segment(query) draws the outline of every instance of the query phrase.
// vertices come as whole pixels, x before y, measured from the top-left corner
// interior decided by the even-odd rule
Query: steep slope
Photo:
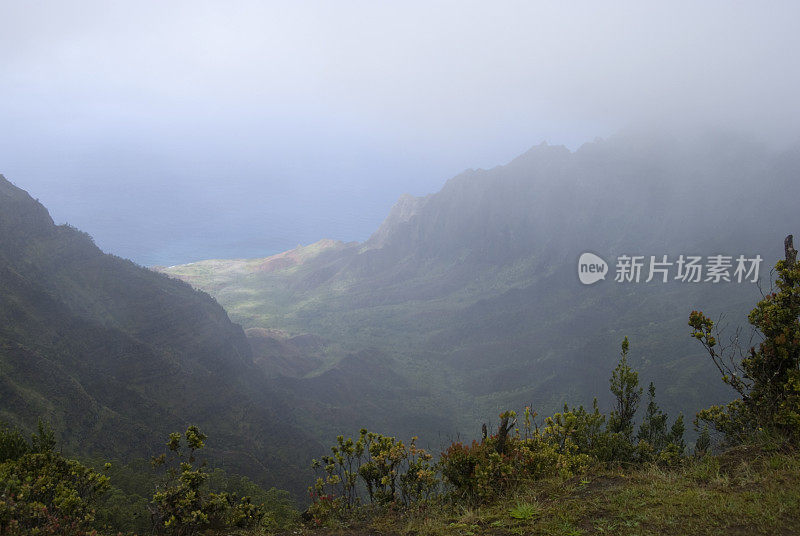
[[[40,416],[52,420],[68,449],[75,453],[118,459],[148,455],[162,448],[166,434],[194,423],[210,433],[209,454],[227,469],[267,483],[301,491],[304,481],[305,461],[317,450],[311,440],[291,423],[288,410],[277,394],[264,389],[264,377],[253,362],[251,349],[240,326],[232,323],[223,309],[208,295],[178,281],[101,252],[88,235],[68,226],[55,226],[44,207],[0,175],[0,401],[0,418],[30,428]]]
[[[472,433],[468,423],[492,417],[505,408],[531,404],[542,413],[553,411],[566,401],[590,403],[596,393],[607,404],[607,371],[613,367],[623,335],[631,336],[634,360],[644,382],[654,380],[667,410],[690,412],[731,395],[715,381],[716,373],[687,335],[686,318],[693,308],[726,315],[733,327],[747,323],[744,316],[760,294],[756,284],[659,282],[614,283],[614,262],[619,255],[668,256],[673,261],[681,255],[762,255],[761,284],[767,284],[769,266],[779,258],[782,237],[800,227],[795,201],[799,194],[800,151],[773,153],[746,140],[717,134],[681,139],[632,133],[588,144],[573,153],[562,147],[538,146],[508,164],[489,170],[470,170],[448,181],[440,192],[419,199],[404,195],[375,234],[365,244],[317,244],[301,263],[273,271],[243,270],[235,274],[217,267],[231,261],[208,261],[164,270],[212,293],[244,327],[281,330],[291,336],[311,334],[323,342],[318,368],[291,381],[296,391],[313,384],[315,393],[353,355],[372,355],[370,363],[392,373],[390,382],[373,369],[352,387],[378,385],[384,394],[381,410],[359,408],[360,401],[330,393],[327,402],[350,410],[339,426],[351,429],[367,419],[392,432],[420,433],[431,443],[441,434]],[[576,259],[585,251],[597,253],[610,263],[611,276],[591,287],[579,284]],[[316,427],[329,434],[333,424],[327,419]]]

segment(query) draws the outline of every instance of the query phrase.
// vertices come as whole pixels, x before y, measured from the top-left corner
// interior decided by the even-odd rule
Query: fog
[[[174,264],[207,258],[264,256],[325,237],[350,241],[368,238],[400,193],[424,194],[438,190],[444,180],[466,168],[489,167],[504,163],[541,141],[576,149],[584,142],[635,126],[679,132],[708,127],[741,133],[780,148],[798,141],[800,78],[798,67],[800,5],[795,2],[362,2],[34,2],[6,0],[0,6],[0,173],[43,201],[57,222],[69,222],[92,234],[103,249],[145,264]]]

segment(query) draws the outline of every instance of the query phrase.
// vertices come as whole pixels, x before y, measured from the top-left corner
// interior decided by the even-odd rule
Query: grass
[[[348,536],[372,534],[420,536],[473,535],[541,535],[567,536],[612,534],[621,536],[672,535],[781,535],[800,534],[800,455],[758,451],[752,448],[727,453],[721,456],[690,460],[682,468],[668,469],[651,466],[631,471],[603,470],[590,475],[567,480],[555,479],[531,482],[491,504],[471,507],[443,504],[413,513],[386,513],[348,525],[323,529],[304,528],[296,534],[326,534]]]
[[[534,518],[539,512],[539,508],[536,503],[518,502],[514,507],[509,510],[509,516],[514,519],[524,521],[528,521]]]

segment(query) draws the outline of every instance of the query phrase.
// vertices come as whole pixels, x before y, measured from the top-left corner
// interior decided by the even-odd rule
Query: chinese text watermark
[[[655,281],[665,283],[672,280],[687,283],[717,283],[721,282],[754,283],[758,281],[760,265],[763,260],[759,254],[754,257],[717,255],[705,256],[680,255],[676,258],[671,258],[667,255],[653,256],[619,255],[616,260],[614,281],[618,283],[634,283]],[[589,285],[606,278],[610,268],[605,260],[595,254],[586,252],[582,254],[578,261],[578,273],[581,283]]]

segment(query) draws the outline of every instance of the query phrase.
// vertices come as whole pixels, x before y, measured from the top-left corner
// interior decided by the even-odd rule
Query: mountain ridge
[[[301,492],[305,461],[315,449],[314,441],[287,419],[288,409],[280,394],[266,392],[244,332],[211,296],[180,282],[100,251],[89,236],[67,225],[55,226],[45,207],[0,176],[0,369],[0,397],[4,402],[0,418],[30,429],[39,417],[52,421],[67,449],[83,456],[149,457],[169,433],[196,423],[211,433],[210,456],[225,460],[225,468],[259,481]],[[294,453],[287,455],[283,440],[298,444]]]
[[[344,355],[374,350],[376,359],[408,380],[416,392],[387,384],[387,404],[396,410],[380,422],[382,429],[428,436],[476,433],[464,427],[508,409],[532,403],[540,414],[558,410],[565,400],[591,404],[588,394],[605,392],[605,375],[623,335],[629,335],[643,374],[664,385],[663,399],[666,409],[688,413],[729,396],[723,387],[703,388],[716,373],[686,337],[686,315],[693,309],[725,311],[741,323],[759,291],[755,285],[619,284],[611,278],[588,288],[580,284],[574,270],[580,253],[589,249],[612,261],[618,255],[761,254],[767,266],[780,255],[774,240],[800,224],[789,195],[772,196],[766,183],[785,192],[799,193],[793,178],[800,169],[800,150],[773,153],[747,139],[725,137],[687,138],[628,134],[588,143],[574,152],[559,146],[537,145],[507,164],[487,170],[468,170],[446,181],[440,191],[423,197],[402,196],[367,241],[317,253],[302,266],[271,272],[228,275],[192,266],[177,266],[165,271],[211,292],[245,328],[282,329],[291,336],[312,335],[323,342],[321,370],[334,370]],[[416,418],[437,422],[437,427],[423,431],[407,426]],[[340,430],[359,429],[356,421],[345,421]],[[748,207],[746,214],[731,207]]]

